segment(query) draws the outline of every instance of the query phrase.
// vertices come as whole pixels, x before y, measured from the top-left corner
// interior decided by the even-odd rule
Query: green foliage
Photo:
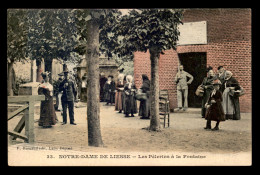
[[[133,55],[129,55],[122,57],[120,57],[116,55],[113,56],[115,57],[113,57],[115,61],[118,66],[119,67],[124,66],[124,63],[130,61],[134,60],[133,59]]]
[[[92,20],[98,22],[100,29],[100,51],[107,54],[108,56],[112,57],[112,52],[114,48],[119,47],[119,44],[116,36],[111,33],[112,27],[119,22],[121,12],[113,9],[95,9],[91,10],[87,9],[35,9],[13,10],[14,9],[8,11],[8,59],[19,61],[27,56],[31,59],[36,59],[40,62],[43,57],[46,62],[50,62],[54,58],[66,61],[79,61],[70,55],[76,52],[81,55],[86,54],[87,34],[87,21]]]
[[[8,10],[8,59],[19,61],[27,56],[33,59],[41,60],[43,58],[47,61],[55,58],[60,59],[65,61],[70,60],[77,62],[77,58],[70,55],[75,52],[83,56],[86,52],[87,36],[87,21],[92,20],[97,21],[100,27],[99,33],[100,39],[100,52],[104,53],[110,57],[119,57],[124,61],[133,58],[133,52],[138,51],[147,51],[153,46],[158,47],[161,52],[168,49],[175,48],[179,33],[177,27],[181,22],[182,13],[181,10],[165,9],[149,9],[131,10],[129,14],[122,17],[120,10],[108,9],[38,9],[18,10]]]
[[[122,72],[126,75],[130,75],[134,76],[134,62],[129,60],[125,61],[124,62],[120,67],[119,65],[119,69],[120,69],[124,68],[124,72]]]
[[[111,31],[112,31],[112,27],[120,21],[120,18],[121,12],[115,9],[95,9],[91,10],[87,9],[75,9],[77,10],[73,10],[73,11],[75,18],[75,22],[77,29],[77,34],[79,37],[79,41],[76,47],[75,46],[75,51],[81,55],[83,55],[86,53],[87,39],[87,25],[86,25],[89,20],[93,20],[99,24],[99,34],[100,52],[105,54],[109,56],[107,57],[112,57],[112,53],[114,49],[115,48],[119,46],[119,44],[117,38]]]
[[[59,59],[66,60],[70,59],[70,55],[74,50],[74,48],[77,42],[77,36],[76,32],[75,19],[73,15],[72,10],[68,9],[39,9],[41,10],[35,9],[29,9],[28,12],[29,25],[28,38],[28,51],[33,60],[34,59],[40,60],[43,58],[47,61],[52,61],[53,58]]]
[[[17,61],[26,60],[27,52],[27,37],[28,29],[27,31],[28,26],[27,19],[27,12],[26,10],[18,9],[8,9],[7,12],[7,59],[8,63]]]
[[[134,51],[140,51],[145,52],[155,46],[163,55],[163,51],[171,48],[176,49],[179,33],[177,26],[183,22],[181,22],[182,14],[182,10],[168,9],[141,9],[139,10],[132,10],[129,14],[122,17],[119,23],[118,23],[112,28],[112,32],[117,36],[123,36],[121,43],[118,47],[114,49],[115,53],[119,53],[119,56],[131,55]]]

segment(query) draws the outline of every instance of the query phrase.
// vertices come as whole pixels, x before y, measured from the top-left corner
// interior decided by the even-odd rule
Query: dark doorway
[[[202,82],[203,80],[206,76],[206,52],[191,52],[189,53],[184,53],[178,54],[179,56],[180,64],[182,64],[184,68],[184,72],[185,71],[191,74],[194,78],[193,82],[189,85],[188,89],[188,106],[197,108],[201,107],[201,105],[202,97],[199,97],[195,95],[195,92],[197,88]]]

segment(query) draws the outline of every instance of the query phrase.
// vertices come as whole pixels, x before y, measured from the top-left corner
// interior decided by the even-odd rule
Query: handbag
[[[195,92],[196,95],[202,97],[204,93],[204,87],[203,89],[202,85],[199,85]]]
[[[240,90],[236,91],[233,89],[230,90],[229,95],[232,96],[240,97],[244,95],[245,93],[245,91],[243,87],[241,86],[240,85]]]
[[[241,85],[240,87],[241,89],[239,93],[238,94],[239,97],[243,96],[245,93],[245,91],[243,87]]]
[[[145,93],[143,93],[142,89],[139,89],[136,94],[135,96],[137,100],[147,100],[147,94]]]

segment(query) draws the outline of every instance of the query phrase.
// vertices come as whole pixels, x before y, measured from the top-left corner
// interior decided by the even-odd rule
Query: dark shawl
[[[124,87],[125,101],[125,109],[124,113],[128,114],[131,113],[137,113],[137,105],[135,97],[135,92],[131,91],[131,89],[136,89],[136,87],[133,83],[130,90],[129,87],[129,83],[126,83]]]
[[[215,94],[211,97],[212,92],[210,95],[208,103],[211,106],[207,109],[205,117],[206,120],[221,121],[225,121],[225,117],[222,105],[222,95],[221,91],[217,90]],[[215,103],[211,103],[211,99],[212,101],[213,99],[217,102]]]

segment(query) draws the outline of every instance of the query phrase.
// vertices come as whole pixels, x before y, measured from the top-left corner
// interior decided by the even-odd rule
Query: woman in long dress
[[[240,120],[240,110],[239,97],[237,92],[241,90],[241,88],[238,82],[232,75],[233,75],[230,71],[226,71],[226,77],[222,85],[224,90],[223,95],[223,103],[222,103],[226,119]]]
[[[140,100],[139,115],[140,116],[142,117],[139,119],[149,119],[150,117],[150,101],[149,97],[150,93],[150,81],[148,77],[146,76],[148,75],[143,74],[142,77],[143,83],[140,89],[141,89],[144,94],[145,92],[147,96],[147,100]]]
[[[137,113],[137,105],[135,97],[136,89],[136,87],[132,81],[133,81],[133,77],[130,75],[129,74],[126,78],[127,82],[124,87],[125,99],[124,98],[125,102],[125,109],[124,114],[125,112],[125,117],[129,117],[129,114],[131,114],[131,117],[134,117],[134,114]]]
[[[213,85],[214,89],[213,90],[210,94],[209,100],[208,101],[205,105],[205,106],[207,109],[206,113],[205,118],[207,121],[206,127],[203,129],[211,129],[211,121],[216,121],[216,126],[211,130],[219,130],[219,124],[221,121],[225,121],[225,117],[222,105],[222,94],[220,90],[219,91],[221,83],[220,80],[216,79],[218,80],[214,80]]]
[[[113,77],[114,76],[110,75],[109,74],[108,79],[104,86],[105,98],[106,103],[107,101],[107,105],[109,105],[109,102],[112,106],[115,102],[115,91],[116,89],[114,80],[113,82]]]
[[[203,79],[202,86],[204,90],[204,92],[202,102],[202,107],[201,112],[202,118],[205,118],[206,110],[205,105],[209,98],[211,91],[214,89],[213,84],[213,80],[217,78],[216,77],[213,71],[212,67],[209,67],[207,72],[208,76]]]
[[[115,109],[117,112],[118,110],[120,114],[121,113],[123,109],[123,92],[125,83],[124,80],[124,75],[125,74],[121,73],[118,75],[118,79],[116,85],[115,101]]]
[[[100,102],[104,102],[105,101],[104,98],[104,86],[107,80],[107,78],[106,78],[104,73],[102,71],[100,74]]]
[[[49,73],[47,72],[41,74],[43,78],[43,82],[39,85],[38,90],[38,94],[41,95],[45,95],[45,100],[43,101],[41,101],[40,108],[40,117],[38,125],[43,127],[44,128],[49,128],[56,124],[56,115],[53,102],[53,87],[49,82]]]

